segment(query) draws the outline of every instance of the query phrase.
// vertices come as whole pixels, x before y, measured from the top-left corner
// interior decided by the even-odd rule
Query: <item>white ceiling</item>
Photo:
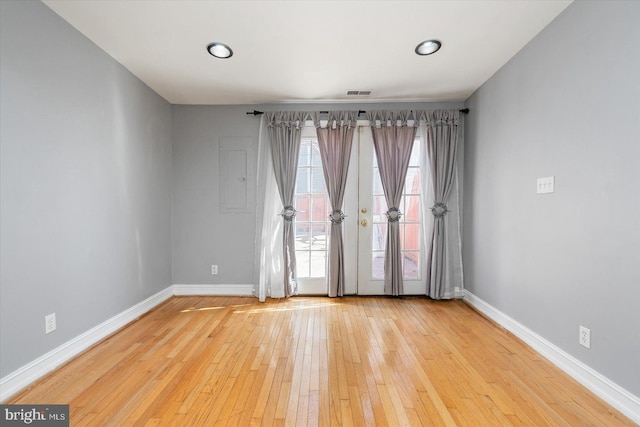
[[[391,101],[461,101],[466,99],[567,6],[572,0],[424,1],[299,1],[116,0],[43,0],[46,4],[169,102],[176,104],[250,104],[296,102]],[[235,51],[232,59],[220,60],[209,55],[205,47],[212,41],[225,42]],[[442,40],[442,49],[434,55],[421,57],[413,53],[417,43],[432,38]],[[371,96],[346,96],[346,90],[372,90]]]

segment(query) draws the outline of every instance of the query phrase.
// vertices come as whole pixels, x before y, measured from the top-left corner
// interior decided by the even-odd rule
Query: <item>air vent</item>
[[[346,94],[348,96],[367,96],[371,94],[371,90],[348,90]]]

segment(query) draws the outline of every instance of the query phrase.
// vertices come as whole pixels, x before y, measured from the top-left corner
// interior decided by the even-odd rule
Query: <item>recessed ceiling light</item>
[[[208,52],[214,57],[224,59],[229,58],[234,54],[230,47],[222,43],[215,42],[208,45],[207,48]]]
[[[415,49],[415,53],[422,56],[427,55],[433,54],[439,50],[441,46],[441,42],[437,40],[427,40],[417,45]]]

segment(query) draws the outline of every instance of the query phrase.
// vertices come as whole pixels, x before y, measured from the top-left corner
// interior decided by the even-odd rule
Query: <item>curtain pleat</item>
[[[283,208],[282,213],[283,219],[284,295],[287,297],[298,293],[297,284],[295,246],[295,233],[294,226],[295,216],[294,201],[295,187],[302,128],[304,124],[306,114],[301,112],[267,112],[265,115],[270,143],[275,177]]]
[[[413,145],[419,122],[412,117],[410,112],[372,111],[367,113],[372,132],[374,145],[383,189],[388,208],[387,215],[388,221],[385,251],[384,291],[386,295],[398,296],[403,294],[403,269],[401,251],[399,220],[401,213],[399,208]]]
[[[328,257],[328,293],[329,297],[343,296],[345,287],[343,232],[343,223],[344,215],[342,208],[347,179],[348,168],[350,159],[354,132],[357,122],[357,112],[329,112],[326,127],[321,127],[319,113],[314,113],[313,118],[316,128],[317,135],[324,176],[332,209],[331,218],[330,244]]]

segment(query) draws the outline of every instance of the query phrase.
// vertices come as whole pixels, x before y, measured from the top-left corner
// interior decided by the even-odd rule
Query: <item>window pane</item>
[[[312,221],[326,221],[329,213],[328,208],[327,198],[322,196],[314,196],[312,199]]]
[[[299,278],[304,278],[309,277],[310,271],[310,266],[309,268],[310,260],[310,253],[307,251],[296,251],[296,257],[297,267],[296,271]]]
[[[326,252],[322,251],[311,251],[310,254],[310,277],[325,277],[326,263]]]
[[[309,193],[309,182],[310,181],[309,174],[310,172],[308,168],[299,168],[297,172],[296,183],[296,193]]]
[[[419,166],[420,164],[420,157],[421,145],[420,140],[416,138],[413,145],[410,160],[409,166]]]
[[[407,279],[419,279],[419,252],[405,252],[403,259],[403,277]]]
[[[310,220],[309,219],[310,203],[310,195],[296,195],[295,207],[297,211],[296,219],[296,223]]]
[[[382,185],[380,176],[377,169],[374,170],[373,181],[373,195],[383,195],[384,193]]]
[[[419,250],[419,243],[420,241],[419,236],[419,232],[420,224],[401,224],[401,230],[404,234],[404,245],[402,249],[407,250]]]
[[[310,149],[311,151],[310,145],[311,141],[307,140],[302,140],[300,148],[299,158],[298,163],[299,167],[302,166],[308,166],[310,162]]]
[[[415,168],[409,168],[407,172],[405,183],[404,194],[420,194],[420,176],[419,169]]]
[[[408,222],[420,222],[420,196],[404,196],[404,202],[403,221]]]
[[[385,212],[388,210],[386,201],[384,196],[373,196],[373,204],[372,213],[374,216],[374,221],[378,222],[387,221],[386,219]],[[381,216],[381,218],[377,217]]]
[[[384,252],[372,252],[372,278],[377,279],[384,279]]]
[[[319,148],[317,144],[317,142],[313,141],[315,142],[312,149],[311,154],[311,160],[312,166],[322,166],[320,152],[319,153]]]
[[[326,186],[323,172],[321,168],[312,168],[311,171],[312,176],[311,193],[326,193]]]
[[[387,224],[385,223],[383,224],[372,224],[372,250],[385,250],[386,238]]]
[[[296,240],[295,244],[296,250],[300,250],[309,249],[311,239],[309,229],[309,223],[302,223],[296,222]]]
[[[326,232],[326,224],[313,223],[311,227],[312,227],[310,246],[311,250],[326,250],[326,239],[327,241]]]

